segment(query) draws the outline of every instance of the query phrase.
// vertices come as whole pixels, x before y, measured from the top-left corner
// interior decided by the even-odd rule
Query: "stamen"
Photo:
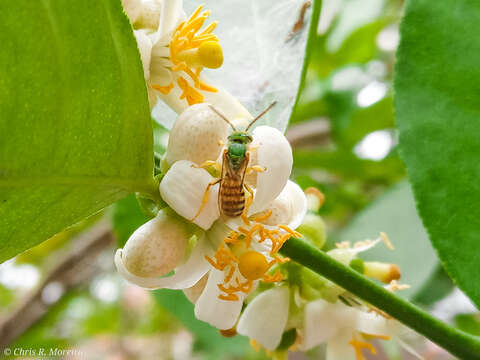
[[[261,349],[260,345],[253,339],[250,339],[250,345],[255,351],[259,352]]]
[[[356,359],[359,360],[365,360],[365,358],[362,353],[362,349],[367,349],[374,355],[376,354],[376,350],[373,345],[367,342],[365,342],[358,340],[354,337],[353,337],[349,344],[352,345],[355,351]]]
[[[386,289],[392,292],[403,290],[410,288],[410,285],[406,284],[399,284],[396,280],[392,280],[389,284],[385,286]]]
[[[394,247],[390,240],[385,232],[380,232],[380,236],[381,238],[384,242],[388,249],[393,250],[394,250]]]
[[[203,67],[212,68],[217,68],[221,66],[223,62],[223,53],[217,37],[211,33],[215,28],[217,23],[213,22],[200,32],[201,28],[210,14],[210,10],[202,11],[203,7],[199,6],[188,19],[180,24],[175,30],[169,45],[170,55],[170,60],[173,64],[172,69],[173,73],[182,71],[190,77],[194,84],[190,85],[184,77],[178,76],[176,81],[183,92],[179,99],[186,99],[189,105],[204,102],[204,97],[198,90],[213,92],[218,92],[216,88],[203,82],[199,78],[200,74]]]
[[[368,339],[377,339],[384,340],[386,341],[391,340],[391,336],[387,335],[381,335],[365,333],[362,332],[361,334]]]
[[[166,95],[171,91],[174,86],[173,82],[166,86],[162,86],[153,84],[152,87],[154,89],[159,91],[163,94]]]
[[[259,215],[256,216],[254,220],[257,222],[262,222],[268,219],[272,214],[272,210],[270,209],[263,214]]]

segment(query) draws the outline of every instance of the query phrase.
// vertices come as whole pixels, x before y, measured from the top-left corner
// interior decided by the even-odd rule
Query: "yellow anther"
[[[177,54],[176,59],[177,61],[184,62],[189,66],[193,67],[195,66],[199,67],[203,67],[215,69],[220,67],[223,63],[223,54],[222,49],[219,43],[215,41],[209,40],[211,41],[202,41],[198,48],[193,48],[181,51]],[[175,71],[186,69],[178,66],[174,68]]]
[[[367,342],[365,342],[358,340],[354,338],[348,343],[354,348],[356,357],[357,360],[364,360],[365,358],[362,353],[363,348],[364,349],[368,349],[374,356],[376,354],[376,350],[373,345]]]
[[[198,49],[198,56],[201,64],[205,67],[215,69],[220,67],[223,63],[223,54],[222,49],[219,43],[214,41],[204,41]]]
[[[171,91],[174,86],[173,82],[166,86],[162,86],[154,84],[153,83],[152,88],[159,91],[163,94],[166,95]]]
[[[220,334],[224,337],[231,338],[229,337],[233,337],[237,335],[237,332],[235,327],[233,327],[233,328],[225,330],[219,330]]]
[[[398,266],[394,264],[383,263],[379,262],[364,262],[364,267],[365,269],[364,274],[368,277],[377,279],[385,283],[389,284],[392,280],[396,280],[400,279],[401,275],[400,271]]]
[[[201,72],[204,67],[211,68],[217,68],[221,66],[223,62],[223,53],[216,36],[211,33],[217,25],[216,22],[209,25],[202,31],[200,30],[211,11],[202,11],[202,6],[199,6],[190,17],[179,25],[175,30],[169,45],[170,55],[170,60],[173,65],[171,69],[174,72],[184,72],[193,81],[193,85],[188,82],[184,77],[178,76],[176,80],[178,85],[182,91],[180,99],[186,99],[189,105],[200,103],[204,101],[204,97],[198,90],[213,92],[217,92],[218,89],[202,82],[199,78]],[[168,89],[161,89],[164,91],[171,91]]]
[[[361,332],[363,333],[361,333],[364,338],[368,340],[375,339],[385,340],[386,341],[391,340],[391,336],[387,335],[381,335],[365,333]]]
[[[255,251],[249,251],[241,255],[239,259],[239,265],[238,265],[240,273],[247,279],[252,280],[256,280],[262,277],[266,272],[269,268],[269,264],[265,256]]]

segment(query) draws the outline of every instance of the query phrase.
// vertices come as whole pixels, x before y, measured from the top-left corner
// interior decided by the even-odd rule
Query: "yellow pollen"
[[[153,83],[152,88],[161,92],[162,94],[167,95],[171,90],[174,86],[173,82],[166,86],[162,86],[154,84]]]
[[[258,215],[255,217],[255,221],[258,222],[262,222],[268,219],[272,214],[272,210],[269,210],[264,213],[265,214]]]
[[[231,231],[218,248],[213,258],[206,256],[206,260],[216,269],[224,272],[225,276],[223,282],[216,285],[222,292],[217,298],[228,301],[236,301],[240,299],[238,293],[243,293],[248,294],[253,288],[254,281],[261,279],[265,282],[280,282],[283,278],[279,268],[273,275],[267,273],[275,264],[283,264],[291,259],[281,257],[277,254],[285,242],[292,236],[301,237],[302,235],[285,225],[280,225],[275,229],[268,229],[262,224],[257,222],[252,225],[240,226],[237,231]],[[270,255],[273,259],[269,262],[265,256],[251,248],[252,240],[261,243],[270,239],[271,245]],[[267,217],[272,215],[268,212],[261,217]]]
[[[391,336],[387,335],[380,335],[365,333],[361,333],[364,338],[369,339],[377,339],[384,340],[386,341],[391,340]]]
[[[203,6],[199,6],[187,20],[179,24],[175,30],[169,45],[170,59],[173,65],[172,72],[184,72],[192,81],[193,85],[182,76],[178,76],[176,79],[178,85],[182,91],[180,99],[186,99],[189,105],[204,102],[204,97],[199,91],[215,92],[219,91],[214,87],[202,82],[199,77],[201,72],[204,67],[216,69],[220,67],[223,63],[223,53],[217,37],[211,33],[215,28],[217,24],[215,21],[200,31],[205,21],[210,14],[210,11],[202,11]],[[157,90],[168,93],[171,89],[160,89],[153,87]]]
[[[360,341],[356,339],[353,337],[349,344],[352,345],[355,351],[356,359],[359,360],[365,360],[365,358],[362,353],[362,349],[367,349],[374,355],[376,354],[376,350],[373,345],[367,342]]]
[[[249,251],[239,257],[239,270],[242,275],[247,279],[252,280],[256,280],[260,278],[267,272],[269,268],[269,264],[265,256],[255,251]]]

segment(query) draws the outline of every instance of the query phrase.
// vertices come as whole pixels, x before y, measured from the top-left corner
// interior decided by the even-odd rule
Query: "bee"
[[[242,215],[246,207],[246,198],[245,189],[250,193],[250,203],[253,198],[253,190],[244,182],[247,169],[260,172],[265,170],[258,167],[247,168],[250,159],[249,144],[254,140],[248,132],[252,125],[272,108],[276,104],[276,100],[254,119],[252,120],[244,131],[237,130],[233,124],[222,114],[210,104],[211,109],[232,127],[233,133],[228,136],[228,141],[227,146],[223,153],[221,169],[221,177],[208,185],[201,206],[193,220],[198,216],[208,200],[208,192],[211,186],[220,183],[218,195],[218,204],[220,212],[224,216],[233,218]],[[210,166],[213,162],[207,162]]]

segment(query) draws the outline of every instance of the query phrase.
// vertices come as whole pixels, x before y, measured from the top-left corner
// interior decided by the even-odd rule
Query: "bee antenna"
[[[272,107],[276,105],[277,101],[274,101],[262,112],[253,120],[250,123],[246,129],[245,132],[248,132],[248,129],[259,119],[269,111]]]
[[[238,131],[237,130],[234,126],[224,115],[219,112],[216,108],[209,104],[208,106],[210,107],[212,111],[213,111],[219,116],[226,122],[231,126],[234,131]]]

